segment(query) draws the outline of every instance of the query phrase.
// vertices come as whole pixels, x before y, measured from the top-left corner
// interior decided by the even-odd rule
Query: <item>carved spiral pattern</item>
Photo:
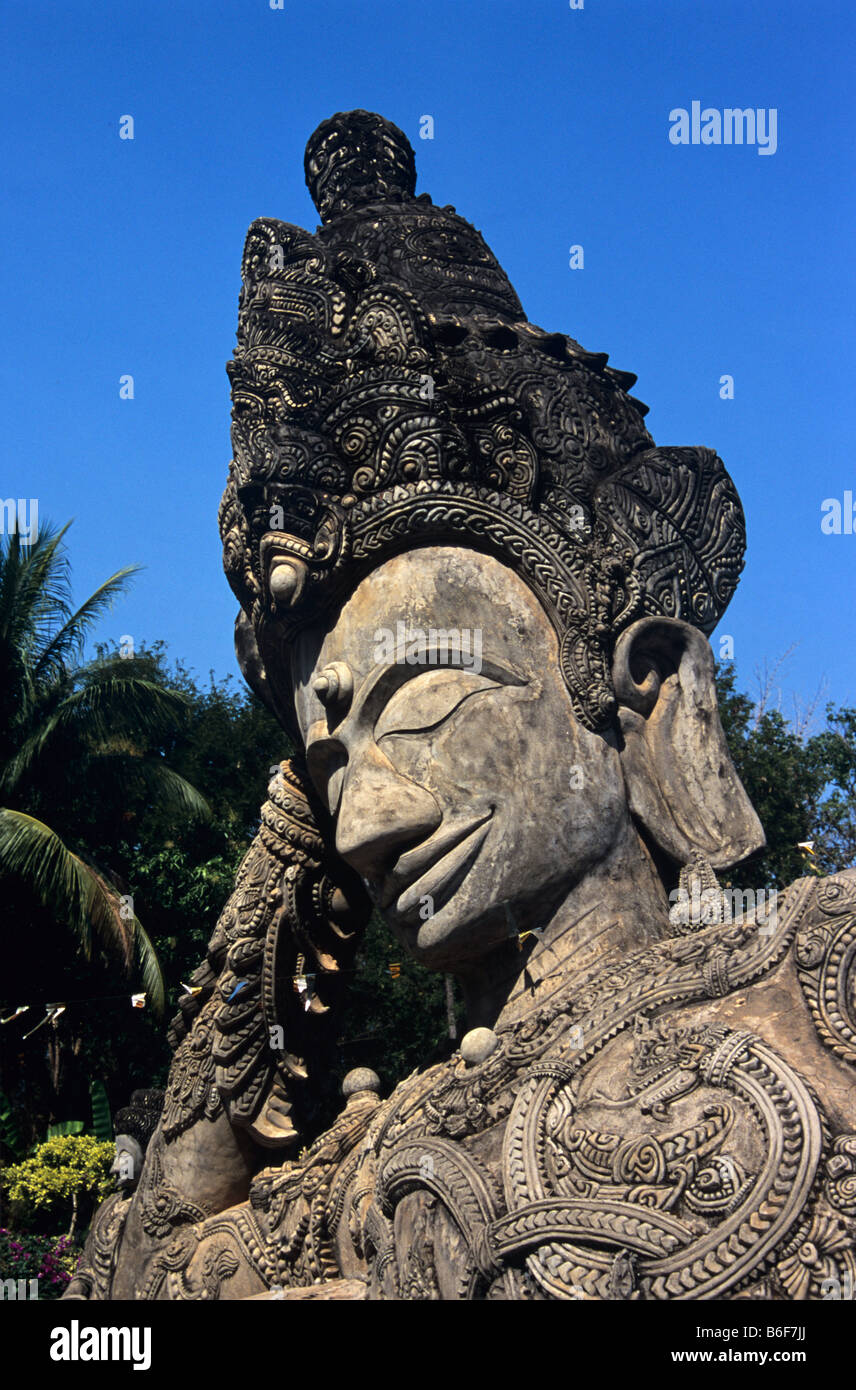
[[[856,1246],[856,1143],[847,1134],[836,1139],[826,1157],[827,1125],[811,1089],[776,1050],[750,1032],[710,1024],[682,1025],[670,1021],[673,1008],[745,986],[769,972],[799,936],[814,929],[818,917],[815,881],[802,880],[784,895],[775,930],[764,937],[744,924],[704,929],[690,938],[671,938],[578,985],[572,980],[534,1016],[500,1034],[500,1044],[485,1062],[470,1068],[455,1059],[403,1082],[367,1133],[355,1175],[354,1235],[370,1261],[381,1260],[387,1285],[410,1256],[396,1247],[393,1225],[397,1203],[410,1192],[428,1191],[446,1208],[471,1252],[456,1297],[708,1299],[754,1296],[823,1298],[823,1279],[844,1278]],[[621,1064],[629,1099],[608,1101],[588,1074],[606,1047],[632,1028],[633,1062]],[[505,1126],[501,1161],[485,1166],[477,1158],[482,1140],[500,1122]],[[445,1163],[424,1164],[432,1146],[457,1157],[454,1172]],[[501,1172],[504,1189],[484,1200],[484,1178]],[[601,1126],[593,1129],[585,1115],[594,1095]],[[748,1164],[732,1146],[738,1135],[753,1157]],[[609,1112],[615,1114],[615,1130],[604,1127]],[[848,921],[839,901],[838,929]],[[680,1120],[666,1125],[673,1106]]]
[[[796,952],[800,982],[820,1035],[837,1055],[850,1062],[856,1061],[856,933],[856,914],[848,914],[842,917],[830,917],[799,935]]]

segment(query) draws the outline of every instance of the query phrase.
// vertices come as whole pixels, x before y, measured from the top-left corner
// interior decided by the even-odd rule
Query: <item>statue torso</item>
[[[367,1094],[352,1098],[339,1120],[300,1161],[265,1170],[253,1181],[249,1202],[178,1232],[149,1275],[149,1297],[248,1297],[274,1288],[277,1297],[448,1299],[586,1299],[825,1298],[856,1278],[856,1026],[851,965],[856,946],[856,872],[799,881],[786,893],[770,932],[749,921],[666,939],[612,967],[566,983],[523,1022],[498,1032],[494,1052],[471,1067],[459,1055],[405,1080],[384,1103]]]

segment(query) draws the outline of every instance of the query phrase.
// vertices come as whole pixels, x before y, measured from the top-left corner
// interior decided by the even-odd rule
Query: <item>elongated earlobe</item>
[[[273,707],[265,669],[258,649],[252,624],[243,610],[239,609],[235,622],[234,641],[236,656],[243,675],[249,686],[269,708]]]
[[[618,639],[612,672],[624,745],[621,756],[631,811],[640,820],[656,844],[677,862],[686,865],[698,851],[716,868],[728,868],[765,844],[763,830],[732,763],[718,715],[714,679],[714,658],[708,641],[696,628],[675,619],[652,617],[639,620]]]

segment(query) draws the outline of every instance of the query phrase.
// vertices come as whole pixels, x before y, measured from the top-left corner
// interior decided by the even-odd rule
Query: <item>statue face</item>
[[[114,1176],[116,1188],[122,1190],[135,1186],[139,1179],[142,1170],[143,1158],[142,1148],[132,1136],[120,1134],[115,1138],[115,1156],[109,1172]]]
[[[623,779],[614,743],[585,729],[576,719],[558,665],[558,642],[543,609],[521,578],[497,560],[462,548],[439,547],[406,553],[383,564],[361,583],[327,631],[306,631],[295,646],[294,698],[312,782],[334,818],[336,851],[361,874],[376,905],[404,946],[424,964],[442,970],[476,959],[521,931],[546,922],[569,891],[609,851],[628,816]]]

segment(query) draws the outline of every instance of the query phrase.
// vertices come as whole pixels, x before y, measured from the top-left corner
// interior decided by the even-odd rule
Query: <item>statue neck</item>
[[[525,937],[520,946],[515,938],[458,975],[467,1007],[467,1028],[482,1026],[496,1028],[519,1023],[565,989],[570,981],[620,962],[629,952],[645,948],[668,933],[668,902],[662,883],[645,845],[629,817],[611,851],[570,890],[546,921],[524,923],[537,928],[538,934]]]

